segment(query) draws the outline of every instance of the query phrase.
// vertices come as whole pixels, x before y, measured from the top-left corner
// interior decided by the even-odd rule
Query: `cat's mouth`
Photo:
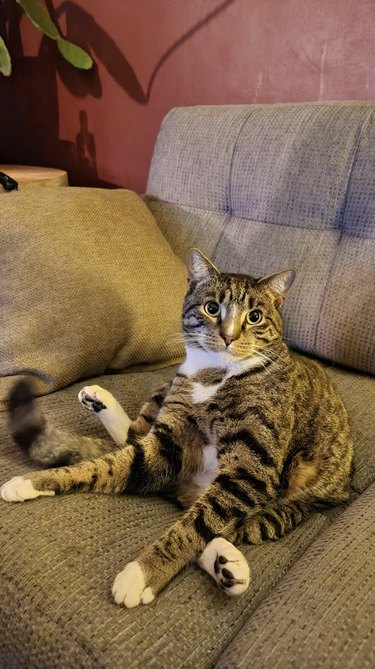
[[[246,346],[242,343],[237,340],[233,340],[232,342],[227,342],[220,337],[220,340],[210,341],[205,342],[208,350],[227,355],[237,359],[246,358],[256,355],[256,351],[252,347]]]

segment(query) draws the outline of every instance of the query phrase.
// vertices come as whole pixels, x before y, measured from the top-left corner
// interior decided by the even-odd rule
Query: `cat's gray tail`
[[[32,380],[20,379],[15,384],[11,390],[8,403],[9,421],[12,434],[15,441],[22,449],[28,452],[33,443],[43,434],[46,426],[46,422],[42,413],[37,410],[34,399],[35,398]]]
[[[15,442],[28,454],[31,459],[45,467],[55,467],[73,464],[84,459],[90,459],[101,455],[115,449],[111,444],[95,438],[69,434],[56,428],[49,424],[37,404],[33,379],[29,378],[24,378],[17,381],[11,390],[8,403],[9,426]]]

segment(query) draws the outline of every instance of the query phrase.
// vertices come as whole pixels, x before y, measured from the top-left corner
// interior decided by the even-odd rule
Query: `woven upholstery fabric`
[[[110,592],[114,577],[128,561],[135,558],[144,545],[156,538],[182,513],[170,503],[158,497],[148,498],[76,494],[20,504],[0,504],[0,569],[2,585],[0,595],[0,666],[9,669],[65,669],[69,667],[120,669],[141,669],[152,667],[156,669],[204,669],[210,667],[269,590],[329,522],[324,515],[317,513],[282,542],[244,549],[253,570],[252,588],[241,598],[229,598],[220,591],[208,575],[195,566],[188,567],[149,605],[130,610],[121,609],[113,603]],[[39,398],[38,402],[59,427],[84,434],[104,434],[91,413],[84,411],[76,399],[80,383],[52,394]],[[98,383],[112,391],[133,416],[151,389],[174,374],[174,368],[154,372],[132,373],[95,378],[89,383]],[[1,482],[33,467],[8,437],[5,413],[0,414],[0,460]]]
[[[119,609],[112,603],[110,590],[113,578],[126,562],[134,558],[143,546],[163,532],[181,513],[170,503],[156,497],[151,498],[84,495],[77,494],[13,505],[0,503],[0,530],[2,538],[0,552],[1,589],[0,594],[0,665],[10,669],[64,669],[68,666],[88,668],[129,669],[154,667],[158,669],[205,669],[211,667],[275,583],[329,523],[332,514],[315,514],[297,530],[280,542],[243,548],[252,568],[252,586],[245,595],[237,599],[228,598],[218,590],[208,576],[195,567],[187,568],[148,606],[130,610]],[[374,389],[371,378],[346,370],[328,370],[342,394],[352,420],[356,454],[355,491],[363,489],[375,471]],[[38,403],[58,427],[86,435],[106,435],[94,415],[79,406],[77,395],[82,384],[76,384],[38,399]],[[133,418],[152,388],[173,377],[176,367],[151,372],[118,374],[93,378],[87,382],[109,388]],[[11,441],[4,412],[0,417],[0,459],[1,483],[11,477],[35,468]]]
[[[172,110],[163,122],[153,158],[146,200],[160,227],[177,254],[183,258],[189,246],[196,245],[206,252],[223,271],[238,271],[260,277],[288,267],[295,267],[299,275],[284,308],[286,334],[291,344],[300,349],[364,371],[375,373],[375,190],[373,176],[375,165],[375,102],[353,103],[317,103],[179,108]]]
[[[275,669],[340,669],[352,667],[372,669],[375,665],[374,622],[375,600],[375,554],[374,550],[375,528],[375,486],[373,485],[322,534],[291,569],[274,590],[265,599],[228,648],[217,665],[217,669],[265,669],[271,666]]]
[[[111,191],[81,188],[43,188],[11,193],[2,199],[0,215],[0,377],[0,394],[0,401],[6,397],[15,373],[32,369],[51,377],[51,385],[40,385],[40,392],[50,392],[80,378],[101,373],[106,369],[123,369],[136,364],[170,363],[181,357],[182,347],[172,341],[180,329],[181,304],[186,287],[186,270],[159,230],[152,215],[139,196],[132,192],[123,190]]]
[[[374,423],[375,407],[375,382],[373,376],[355,373],[347,369],[326,366],[327,371],[342,398],[348,412],[349,419],[354,446],[354,470],[352,482],[353,491],[362,492],[375,480],[375,427]]]

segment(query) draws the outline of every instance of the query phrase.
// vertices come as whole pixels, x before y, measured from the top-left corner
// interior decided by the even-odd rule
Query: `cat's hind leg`
[[[244,543],[247,544],[258,545],[266,541],[275,541],[282,538],[288,534],[308,517],[312,510],[310,505],[302,501],[281,501],[254,516],[250,518],[235,532],[229,536],[230,541],[237,545]]]
[[[250,581],[250,569],[245,557],[235,546],[223,537],[217,537],[208,543],[202,554],[197,561],[198,565],[209,574],[216,582],[220,589],[230,596],[236,596],[245,592],[249,585]]]

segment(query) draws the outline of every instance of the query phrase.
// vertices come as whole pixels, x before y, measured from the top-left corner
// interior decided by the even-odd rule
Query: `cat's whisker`
[[[185,343],[188,341],[196,340],[205,338],[205,335],[201,333],[181,333],[183,334],[176,335],[172,337],[167,340],[169,343]]]
[[[180,331],[179,333],[176,333],[167,339],[167,343],[174,343],[174,342],[178,343],[183,341],[183,335]]]
[[[198,342],[202,342],[207,341],[207,338],[205,337],[192,336],[190,337],[185,337],[183,341],[186,343],[193,342],[193,341]]]
[[[261,357],[269,362],[273,363],[274,366],[278,369],[280,369],[280,367],[276,362],[280,356],[281,355],[278,355],[274,358],[268,356],[264,353],[264,349],[262,349],[254,348],[253,350]]]

